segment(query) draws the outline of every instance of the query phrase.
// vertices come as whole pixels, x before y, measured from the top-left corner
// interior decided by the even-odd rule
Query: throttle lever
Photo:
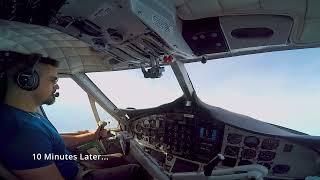
[[[108,123],[104,121],[99,121],[98,123],[98,127],[101,127],[101,125],[103,129]]]
[[[204,166],[204,175],[207,176],[211,176],[213,169],[214,168],[222,161],[225,159],[223,155],[221,154],[219,154],[216,156],[211,160],[210,161],[207,165]]]

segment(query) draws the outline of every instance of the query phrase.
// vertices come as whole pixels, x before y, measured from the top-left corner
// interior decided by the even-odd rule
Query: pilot
[[[48,158],[48,154],[66,156],[71,155],[68,149],[81,144],[101,138],[106,138],[109,134],[106,130],[99,128],[94,132],[83,132],[77,135],[60,135],[50,121],[36,112],[37,108],[44,104],[50,105],[55,102],[56,92],[59,88],[57,83],[58,79],[57,69],[58,65],[58,61],[50,58],[45,58],[37,54],[28,55],[15,52],[8,52],[0,51],[0,68],[1,88],[0,97],[2,98],[0,104],[0,115],[1,119],[0,134],[0,161],[20,179],[45,180],[74,179],[132,179],[139,178],[141,168],[135,164],[126,164],[114,162],[116,167],[111,167],[106,163],[109,168],[102,168],[100,165],[89,163],[94,161],[83,163],[78,163],[75,158],[55,159]]]

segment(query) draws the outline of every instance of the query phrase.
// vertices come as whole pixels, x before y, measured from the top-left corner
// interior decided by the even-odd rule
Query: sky
[[[320,135],[319,121],[320,115],[318,108],[320,107],[320,48],[283,51],[241,56],[210,60],[205,64],[198,62],[185,65],[197,94],[201,100],[208,104],[219,107],[238,113],[250,116],[259,120],[286,127],[313,135]],[[89,78],[98,86],[115,105],[121,108],[133,107],[137,109],[154,107],[173,101],[182,95],[182,91],[169,65],[165,70],[162,77],[158,79],[144,79],[141,70],[133,70],[110,72],[88,73]],[[60,89],[60,96],[54,105],[44,107],[49,118],[59,131],[66,132],[71,132],[79,130],[94,130],[96,125],[86,93],[71,79],[60,78],[59,83]],[[102,119],[111,122],[108,127],[113,127],[117,125],[109,114],[98,108]]]

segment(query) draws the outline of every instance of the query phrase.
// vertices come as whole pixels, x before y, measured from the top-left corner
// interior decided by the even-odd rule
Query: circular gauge
[[[136,132],[142,132],[142,126],[141,125],[137,123],[135,127],[136,128]]]
[[[231,144],[237,144],[241,143],[242,139],[242,135],[241,135],[234,133],[230,133],[232,134],[228,134],[227,138],[227,142]]]
[[[250,148],[257,147],[259,145],[260,141],[257,137],[253,136],[247,136],[244,140],[245,147],[246,146]]]
[[[145,128],[149,128],[150,126],[148,119],[147,121],[146,119],[143,123]]]
[[[256,151],[252,149],[245,149],[241,152],[241,156],[246,159],[252,159],[256,157]]]
[[[274,159],[276,154],[275,152],[269,151],[260,151],[259,155],[258,156],[258,160],[261,161],[270,161]]]
[[[150,127],[152,128],[156,128],[156,120],[152,120],[148,123],[150,123]]]
[[[235,146],[226,146],[224,153],[225,155],[234,156],[232,157],[237,157],[239,152],[240,148]]]
[[[279,145],[279,140],[271,138],[267,138],[269,139],[264,139],[261,146],[262,149],[271,150],[276,149]]]

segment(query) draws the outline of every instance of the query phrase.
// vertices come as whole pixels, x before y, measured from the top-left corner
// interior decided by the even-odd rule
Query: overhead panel
[[[188,44],[192,50],[195,55],[200,56],[206,54],[225,52],[229,50],[228,46],[225,40],[225,38],[220,26],[219,19],[218,17],[214,17],[210,18],[206,18],[194,20],[184,20],[183,23],[182,33],[185,40]]]
[[[95,50],[111,54],[113,58],[105,60],[112,66],[114,70],[131,67],[135,68],[143,66],[149,66],[151,58],[158,59],[165,55],[171,55],[185,58],[192,57],[192,52],[182,37],[181,32],[181,22],[177,19],[174,2],[170,1],[140,0],[121,1],[115,0],[106,1],[100,0],[89,1],[80,0],[76,1],[68,0],[66,4],[60,9],[58,14],[51,22],[50,26],[72,35],[90,44]]]
[[[176,10],[175,6],[174,1],[168,0],[161,1],[151,0],[132,0],[132,11],[139,17],[141,21],[155,32],[165,41],[172,47],[175,52],[185,58],[189,58],[192,57],[192,52],[189,47],[184,40],[181,34],[181,21],[177,18],[176,14]]]
[[[316,43],[320,42],[320,36],[317,32],[320,27],[319,13],[318,10],[320,5],[318,0],[245,0],[241,1],[231,0],[213,0],[209,1],[205,0],[200,3],[196,0],[187,0],[183,1],[179,0],[175,0],[177,7],[177,16],[184,20],[192,20],[213,17],[231,16],[248,15],[265,15],[284,16],[291,17],[293,21],[289,39],[291,43],[297,45],[301,44]]]
[[[181,2],[180,0],[176,0],[177,10],[177,14],[181,19],[186,20],[202,19],[202,18],[222,16],[223,15],[238,14],[242,14],[252,12],[261,8],[260,1],[261,0],[243,0],[239,1],[233,0],[202,0],[200,4],[198,0],[190,0]]]
[[[204,18],[217,16],[223,12],[222,7],[219,1],[217,0],[201,0],[201,2],[200,2],[197,0],[187,0],[189,1],[185,1],[185,3],[177,7],[177,13],[180,18],[184,20],[189,20],[200,19]]]

